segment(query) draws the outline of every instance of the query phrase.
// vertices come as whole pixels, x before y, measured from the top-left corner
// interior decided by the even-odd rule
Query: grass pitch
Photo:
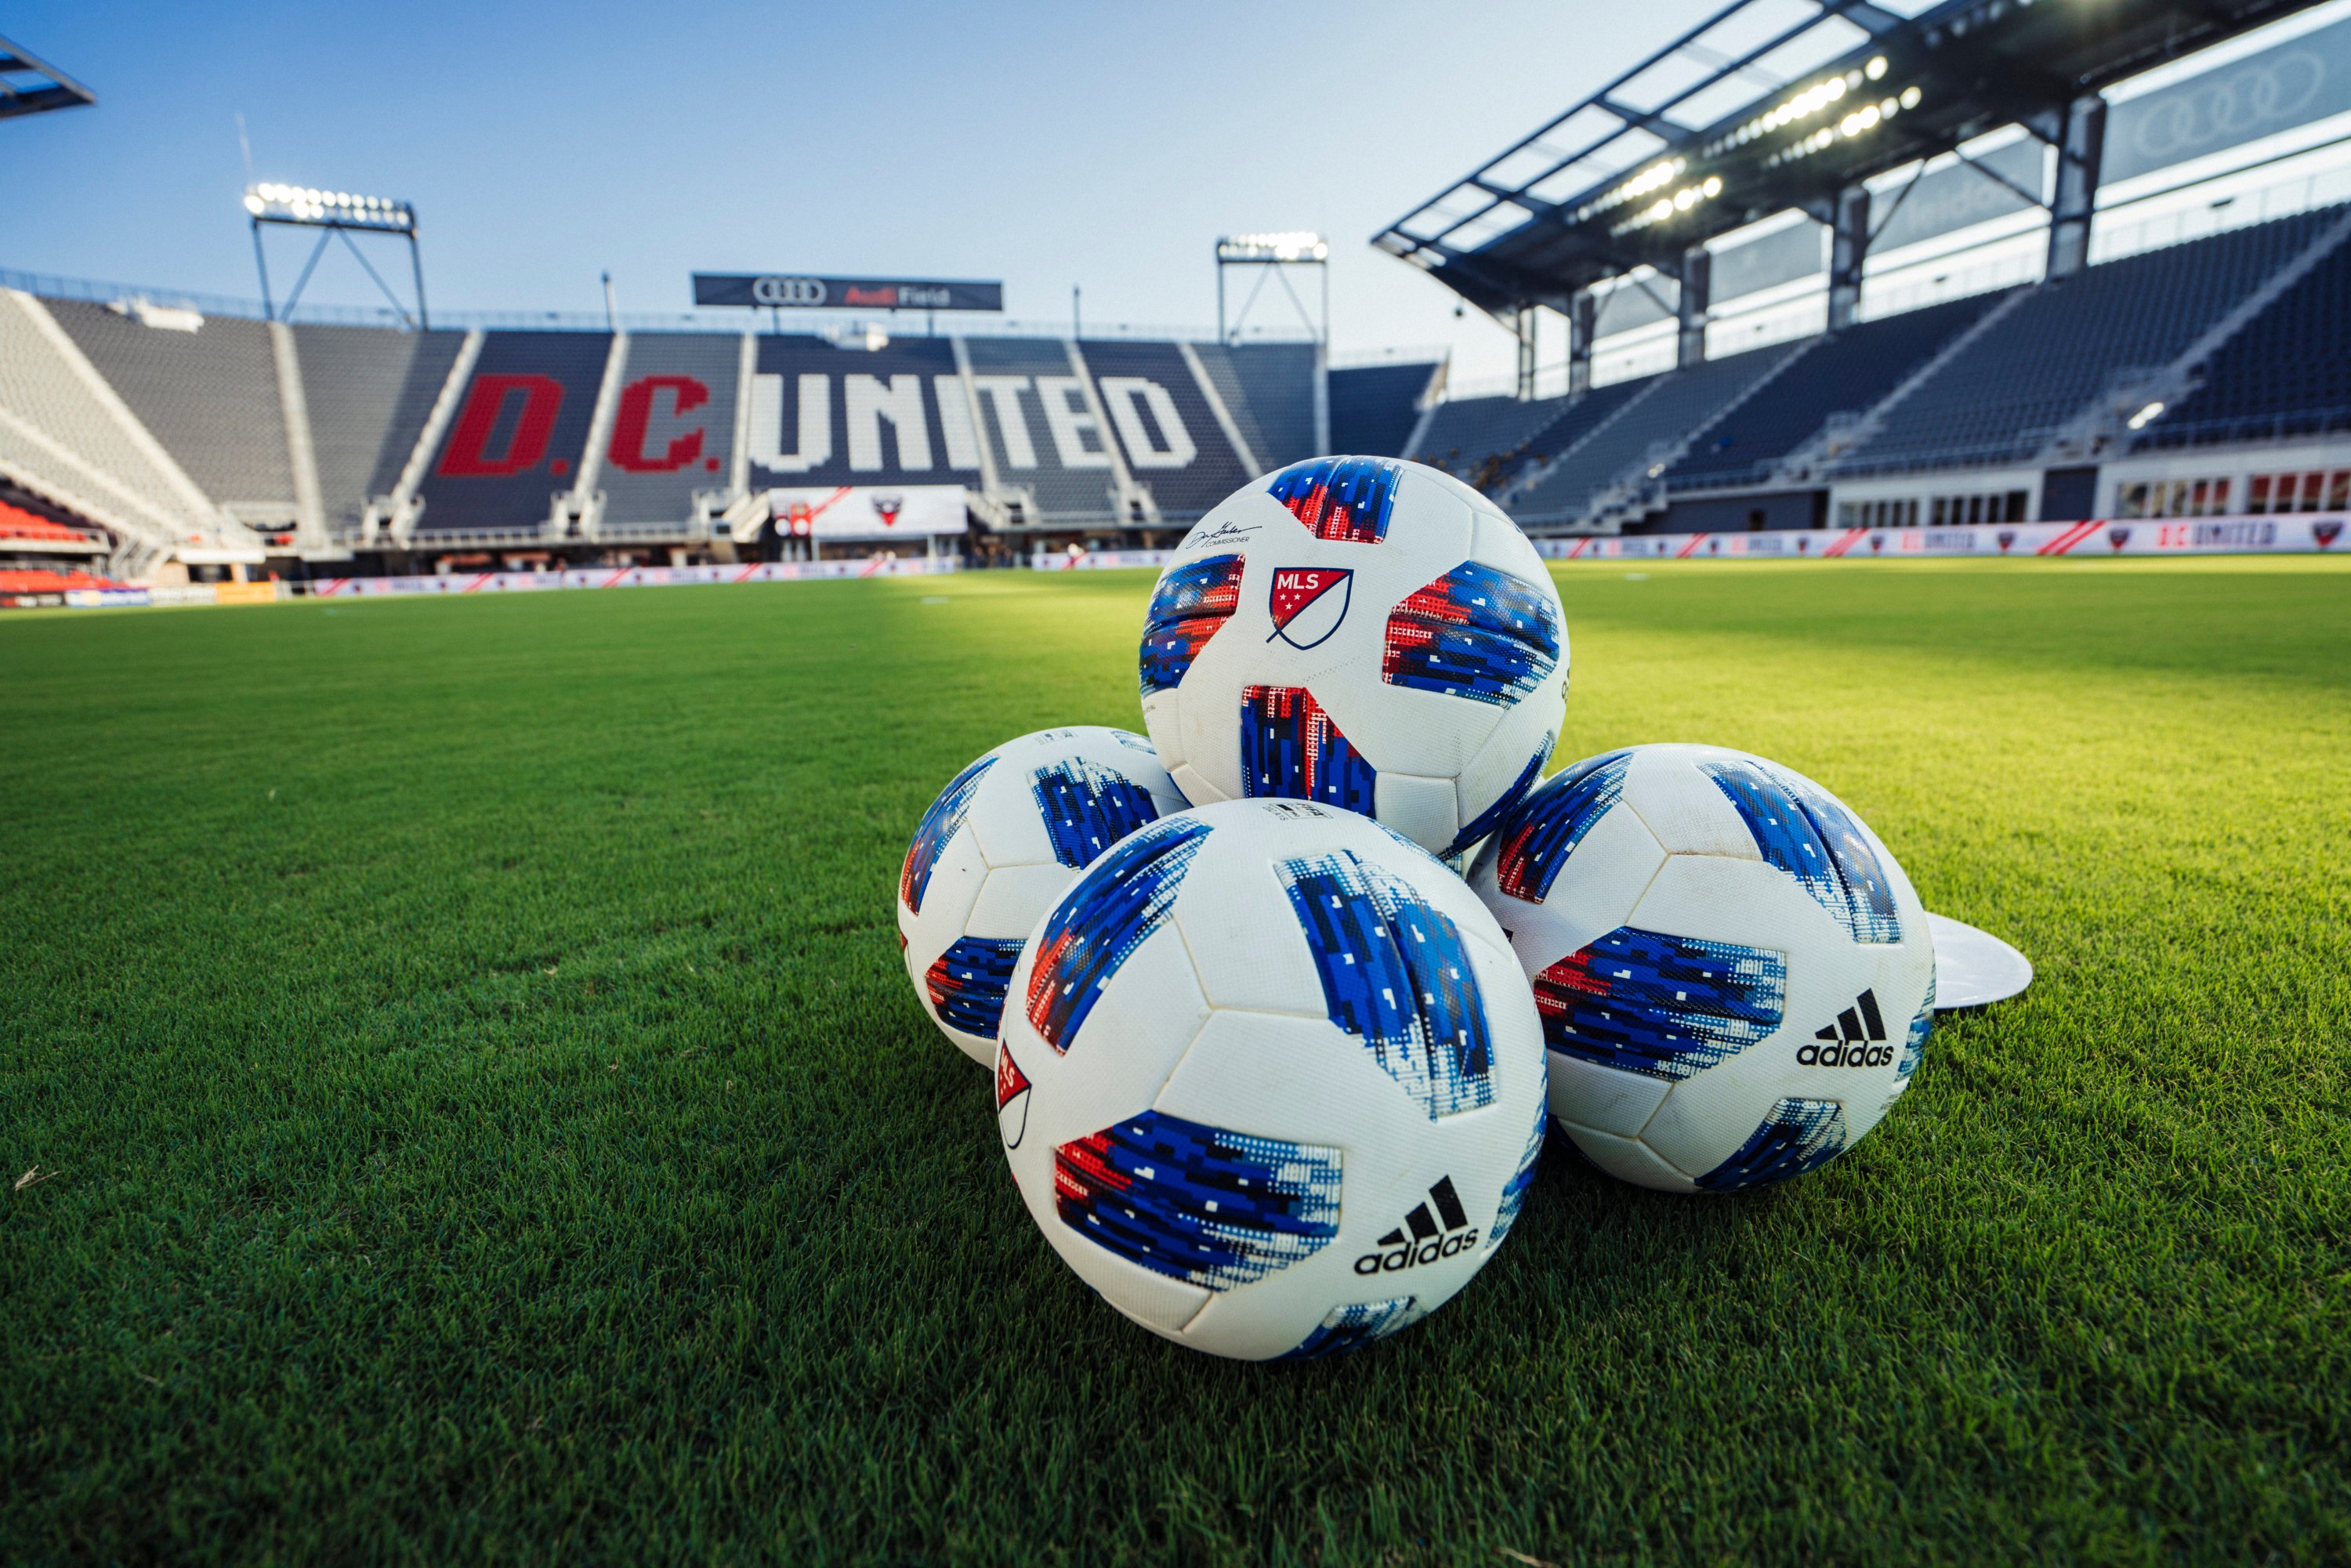
[[[1256,1368],[1209,1361],[1127,1325],[1052,1258],[1006,1180],[986,1076],[930,1031],[900,970],[890,893],[917,814],[957,767],[1014,733],[1075,721],[1139,726],[1133,661],[1147,575],[1035,575],[11,618],[0,622],[0,773],[9,821],[0,908],[0,1562],[242,1560],[1608,1562],[2273,1561],[2351,1558],[2351,993],[2345,779],[2351,775],[2351,572],[2339,562],[1582,566],[1562,571],[1575,664],[1562,760],[1638,740],[1712,740],[1771,755],[1839,790],[1898,852],[1929,904],[2011,938],[2040,967],[2025,998],[1938,1027],[1918,1081],[1879,1132],[1823,1173],[1765,1194],[1698,1201],[1644,1194],[1578,1167],[1555,1143],[1511,1241],[1450,1307],[1384,1347],[1331,1363]]]

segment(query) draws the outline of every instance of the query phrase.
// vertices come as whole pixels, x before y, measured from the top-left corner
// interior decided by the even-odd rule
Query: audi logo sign
[[[829,296],[824,280],[801,277],[762,277],[752,279],[751,289],[754,303],[760,306],[809,308],[824,305]]]
[[[739,307],[756,308],[860,308],[1001,311],[1002,283],[990,281],[823,277],[791,275],[715,275],[693,274],[694,303],[698,307]]]

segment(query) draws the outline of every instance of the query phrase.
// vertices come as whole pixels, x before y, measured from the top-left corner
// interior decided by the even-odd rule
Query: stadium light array
[[[1325,262],[1330,250],[1324,235],[1306,230],[1228,235],[1217,241],[1216,255],[1218,261],[1250,262]]]
[[[410,204],[390,199],[271,183],[249,185],[243,198],[244,208],[253,218],[263,221],[413,233],[415,227],[415,214]]]
[[[1823,125],[1803,137],[1774,152],[1765,162],[1767,169],[1791,162],[1829,148],[1838,141],[1864,135],[1904,111],[1917,107],[1924,95],[1915,84],[1875,102],[1865,103],[1849,111],[1834,123]]]
[[[1763,165],[1769,169],[1823,151],[1840,140],[1863,135],[1920,102],[1921,90],[1915,85],[1872,99],[1866,96],[1890,71],[1886,57],[1876,55],[1862,65],[1809,84],[1734,130],[1698,149],[1695,156],[1708,161],[1758,140],[1812,120],[1813,127],[1771,155]],[[1723,180],[1716,174],[1671,189],[1688,168],[1688,157],[1676,156],[1654,162],[1573,212],[1574,222],[1586,222],[1626,207],[1633,209],[1610,226],[1611,236],[1622,236],[1669,220],[1721,193]]]

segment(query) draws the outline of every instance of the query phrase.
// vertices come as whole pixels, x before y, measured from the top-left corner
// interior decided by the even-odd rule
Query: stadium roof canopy
[[[1949,0],[1908,17],[1867,0],[1737,0],[1375,235],[1373,244],[1428,271],[1469,301],[1496,315],[1537,303],[1564,309],[1574,292],[1644,265],[1676,275],[1688,248],[1792,207],[1831,221],[1838,192],[2014,122],[2056,142],[2066,106],[2091,92],[2304,8],[2314,0]]]
[[[97,97],[89,89],[5,37],[0,37],[0,120],[47,110],[95,104]]]

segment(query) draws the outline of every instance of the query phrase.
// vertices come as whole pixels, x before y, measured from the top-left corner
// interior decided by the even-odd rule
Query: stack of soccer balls
[[[1562,721],[1569,653],[1562,604],[1539,555],[1510,520],[1476,491],[1428,467],[1384,458],[1329,458],[1290,467],[1229,497],[1192,529],[1154,591],[1140,643],[1144,737],[1084,727],[1014,739],[957,774],[922,819],[900,876],[899,919],[909,976],[943,1032],[994,1071],[1000,1135],[1028,1211],[1062,1259],[1123,1313],[1178,1343],[1248,1360],[1307,1357],[1358,1347],[1420,1319],[1456,1293],[1505,1239],[1531,1184],[1549,1119],[1596,1166],[1634,1184],[1681,1193],[1741,1190],[1810,1172],[1864,1136],[1909,1083],[1931,1019],[1935,957],[1921,903],[1886,848],[1829,792],[1779,765],[1718,747],[1655,744],[1586,758],[1538,787]]]

